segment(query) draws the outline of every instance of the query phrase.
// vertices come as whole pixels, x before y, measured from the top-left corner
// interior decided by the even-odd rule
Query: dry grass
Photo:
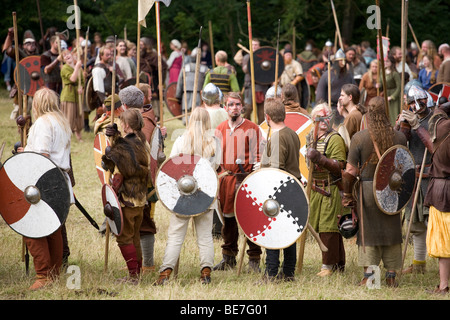
[[[261,274],[246,273],[246,260],[244,261],[243,272],[238,276],[236,270],[230,271],[213,272],[211,285],[205,286],[199,283],[200,267],[194,233],[190,227],[181,253],[179,275],[166,286],[160,287],[152,286],[158,276],[157,272],[146,275],[138,286],[118,285],[114,280],[125,275],[123,259],[113,238],[110,240],[108,270],[104,272],[105,240],[90,224],[74,205],[71,210],[66,224],[71,252],[68,264],[79,266],[81,273],[81,288],[78,290],[66,288],[70,274],[62,274],[59,281],[49,288],[36,292],[26,290],[33,281],[34,271],[31,258],[30,265],[30,273],[26,276],[24,264],[21,259],[21,238],[0,219],[0,299],[7,300],[192,300],[376,300],[403,300],[412,299],[419,300],[446,299],[450,297],[438,297],[427,294],[425,290],[433,287],[439,282],[437,260],[428,258],[426,275],[406,275],[402,277],[400,286],[394,289],[386,287],[382,279],[380,290],[356,286],[362,276],[362,268],[357,266],[356,247],[353,239],[346,240],[347,263],[346,272],[323,279],[316,276],[321,264],[321,254],[318,246],[310,235],[307,239],[302,273],[296,275],[296,282],[260,284]],[[76,196],[93,218],[101,225],[104,218],[102,211],[101,186],[95,170],[93,156],[93,133],[83,133],[83,144],[72,140],[72,157],[76,182],[75,191]],[[11,156],[13,145],[19,138],[15,123],[8,118],[13,104],[3,89],[0,93],[0,144],[6,142],[6,147],[1,160],[2,162]],[[156,267],[160,265],[164,253],[167,229],[170,214],[158,202],[156,214],[156,223],[159,231],[156,236],[155,253]],[[183,127],[180,120],[166,122],[169,138],[175,129]],[[221,260],[220,239],[215,239],[215,263]],[[409,247],[405,265],[410,263],[412,255],[412,247]],[[172,139],[166,141],[168,154],[172,145]]]

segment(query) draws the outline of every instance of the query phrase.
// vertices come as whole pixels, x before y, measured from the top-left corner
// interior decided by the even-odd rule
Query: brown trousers
[[[238,245],[239,234],[237,222],[235,217],[228,218],[224,216],[224,224],[222,228],[222,235],[224,242],[222,246],[222,254],[230,256],[236,256],[239,250]],[[261,247],[247,239],[247,243],[249,247],[247,251],[250,260],[259,260],[262,253]]]
[[[326,265],[333,265],[333,270],[344,271],[346,259],[345,254],[345,250],[342,235],[336,232],[324,232],[319,234],[320,238],[324,244],[328,248],[328,252],[322,252],[322,263]]]
[[[142,253],[140,241],[140,229],[143,218],[143,213],[144,207],[122,207],[123,221],[123,230],[120,236],[117,237],[116,240],[119,247],[124,245],[133,244],[135,247],[138,260],[141,261],[142,259]]]
[[[43,278],[52,277],[58,277],[62,263],[63,249],[63,241],[61,232],[61,228],[60,228],[49,236],[41,238],[30,238],[24,237],[28,249],[33,258],[34,265],[37,277]]]

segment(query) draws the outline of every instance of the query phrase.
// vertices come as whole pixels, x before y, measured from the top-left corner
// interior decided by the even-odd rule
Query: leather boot
[[[220,270],[221,271],[234,268],[236,265],[236,258],[233,256],[231,256],[223,254],[223,258],[221,262],[215,266],[213,268],[214,271]]]
[[[249,260],[248,271],[251,272],[259,273],[261,272],[260,265],[260,259],[251,259]]]
[[[51,278],[43,276],[37,275],[36,278],[35,282],[29,288],[29,290],[34,291],[41,289],[51,284],[53,281]]]
[[[126,262],[130,277],[134,278],[138,277],[140,273],[140,269],[139,262],[137,258],[136,248],[133,244],[129,244],[127,245],[119,246],[121,252]]]
[[[159,277],[155,284],[156,285],[166,285],[169,280],[170,276],[172,272],[172,269],[168,268],[161,272]]]
[[[211,268],[207,267],[204,267],[201,271],[201,277],[200,279],[202,284],[207,284],[211,283]]]
[[[389,287],[394,287],[392,288],[398,287],[398,284],[395,279],[396,275],[396,273],[394,272],[386,272],[386,285]]]

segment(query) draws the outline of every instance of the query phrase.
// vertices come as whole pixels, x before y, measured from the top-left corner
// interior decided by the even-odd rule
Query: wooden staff
[[[209,27],[209,31],[210,47],[212,59],[212,64],[213,70],[215,67],[215,57],[213,41],[212,23],[210,19],[208,22]]]
[[[342,39],[341,35],[338,21],[337,17],[333,0],[330,0],[333,14],[334,19],[336,28],[336,31],[338,36],[341,49],[344,50],[343,42]]]
[[[417,38],[410,22],[408,20],[408,25],[413,37],[415,42],[418,49],[420,50],[420,47],[419,42]]]
[[[275,72],[275,83],[274,87],[275,97],[277,94],[278,78],[279,60],[279,42],[280,24],[280,18],[278,21],[278,25],[277,42],[276,53]],[[295,55],[294,58],[295,60]]]
[[[137,53],[137,58],[136,56],[137,61],[136,66],[137,70],[136,71],[136,86],[139,86],[140,80],[140,55],[141,55],[140,51],[140,47],[141,29],[141,23],[140,25],[139,20],[138,18],[137,31],[137,39],[136,43],[137,49],[136,47]]]
[[[39,0],[36,0],[38,14],[40,26],[41,36],[43,41],[42,43],[44,53],[46,50],[46,45],[44,35],[44,31],[43,26],[41,13]]]
[[[78,15],[79,11],[78,10],[77,0],[74,0],[75,11],[75,15],[76,35],[76,44],[77,56],[77,60],[80,61],[81,57],[80,46],[79,42],[80,34],[80,18]],[[78,93],[78,98],[79,114],[81,115],[83,114],[82,95],[83,94]],[[81,85],[81,72],[78,78],[78,86],[80,89]]]
[[[377,10],[377,21],[379,25],[378,32],[379,49],[380,55],[381,69],[383,84],[383,90],[386,91],[386,78],[384,64],[384,57],[383,46],[381,24],[381,17],[380,10]],[[385,92],[384,96],[386,111],[387,116],[389,117],[389,103],[387,94]],[[378,8],[379,6],[379,0],[376,0],[376,4]]]
[[[183,53],[183,71],[182,69],[183,75],[183,85],[184,91],[183,89],[184,104],[185,116],[186,116],[185,120],[186,128],[188,125],[188,107],[187,98],[186,79],[185,60],[185,56]]]
[[[401,82],[401,95],[399,96],[403,97],[404,88],[405,84],[405,71],[406,49],[407,28],[408,14],[408,0],[403,0],[401,5],[405,8],[402,12],[402,21],[403,21],[401,29],[402,34],[401,35],[401,39],[402,61]],[[402,103],[403,110],[404,106],[403,99],[401,99]]]
[[[402,262],[400,270],[402,270],[404,265],[404,263],[406,256],[408,244],[409,235],[410,235],[413,218],[413,217],[415,213],[419,194],[425,165],[427,154],[428,149],[425,147],[422,164],[420,171],[416,188],[410,216],[410,220],[408,224],[407,232],[405,238],[405,244],[402,256]],[[401,276],[402,272],[400,272]]]
[[[247,0],[247,7],[248,27],[249,41],[250,59],[250,63],[251,71],[250,69],[251,79],[252,99],[253,115],[254,121],[257,125],[258,120],[257,115],[256,94],[255,89],[254,65],[253,49],[252,42],[252,32],[251,15],[251,11],[250,0]]]
[[[294,25],[293,29],[293,33],[292,46],[293,56],[295,60],[296,57],[296,28]],[[278,39],[279,37],[279,30],[278,32]]]
[[[117,43],[117,35],[115,35],[114,46],[113,64],[112,79],[111,105],[111,117],[110,115],[111,122],[110,122],[112,126],[114,123],[115,117],[114,112],[115,114],[115,97],[116,75],[116,50],[115,50]],[[104,271],[106,272],[108,268],[109,249],[110,227],[108,222],[106,223],[105,244],[105,262]],[[105,179],[107,184],[109,184],[110,176],[111,175],[107,173]],[[111,143],[112,142],[112,138],[110,137],[109,139]],[[106,171],[106,173],[110,172]]]
[[[158,72],[159,86],[158,84],[159,89],[160,121],[160,125],[163,126],[163,115],[164,111],[163,96],[163,90],[162,69],[161,44],[160,25],[160,2],[156,0],[155,6],[156,4],[156,11],[155,9],[156,18],[157,38],[158,66]]]
[[[22,115],[23,111],[23,104],[21,88],[20,64],[19,45],[18,34],[17,19],[16,12],[12,12],[13,20],[14,37],[15,47],[15,57],[17,68],[16,66],[17,71],[16,76],[17,82],[17,86],[18,90],[17,91],[18,97],[19,111],[19,115]],[[21,134],[23,135],[23,131]]]
[[[124,40],[126,44],[127,42],[127,27],[125,23],[124,30]]]
[[[200,65],[201,53],[201,43],[202,29],[202,25],[200,28],[199,34],[199,38],[197,47],[196,58],[196,65],[194,78],[194,82],[193,95],[192,100],[191,111],[193,111],[196,106],[196,102],[198,89],[198,81]]]

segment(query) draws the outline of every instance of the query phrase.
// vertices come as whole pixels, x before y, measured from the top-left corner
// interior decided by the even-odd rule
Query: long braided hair
[[[387,115],[384,101],[383,97],[378,96],[373,98],[369,101],[367,116],[368,118],[368,129],[373,141],[376,142],[380,152],[382,154],[389,148],[393,145],[394,130],[391,124]]]

